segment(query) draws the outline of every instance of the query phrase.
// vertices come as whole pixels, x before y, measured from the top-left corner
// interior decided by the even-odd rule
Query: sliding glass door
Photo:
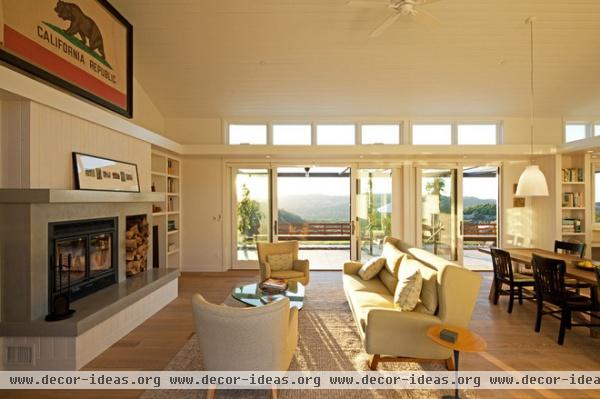
[[[300,243],[300,258],[309,260],[311,269],[340,270],[351,255],[350,251],[351,247],[350,168],[346,166],[312,166],[284,166],[275,168],[276,177],[273,182],[275,195],[273,199],[273,211],[276,223],[275,239],[279,241],[296,240]]]
[[[462,193],[463,210],[462,215],[464,221],[462,230],[463,240],[463,265],[471,270],[484,271],[492,271],[493,267],[490,256],[479,251],[480,247],[498,246],[499,238],[499,170],[497,166],[465,166],[462,171],[463,176]]]
[[[479,247],[497,245],[499,238],[498,214],[499,186],[499,170],[497,166],[469,166],[443,167],[432,166],[417,169],[417,178],[419,198],[418,203],[418,236],[421,247],[437,255],[464,265],[472,270],[492,270],[490,258],[479,251]]]
[[[460,261],[460,253],[458,249],[460,244],[459,226],[462,222],[460,215],[457,198],[460,198],[458,194],[458,180],[461,176],[456,168],[419,168],[418,173],[418,183],[420,195],[420,212],[419,219],[421,247],[437,255],[452,261]]]
[[[363,167],[352,165],[302,166],[282,165],[232,166],[231,267],[241,269],[258,268],[257,242],[273,242],[295,240],[300,242],[300,257],[309,260],[312,269],[341,270],[345,261],[354,260],[366,261],[382,254],[384,236],[406,234],[402,217],[405,212],[403,204],[409,204],[408,200],[401,195],[403,180],[402,168]],[[426,245],[433,245],[438,253],[450,253],[454,242],[445,236],[450,231],[445,227],[435,239],[427,238]],[[441,212],[427,218],[438,225],[447,223],[448,214]],[[446,190],[439,188],[439,201],[446,205]],[[445,183],[450,190],[451,183]],[[425,176],[429,176],[432,172],[428,171]]]
[[[271,187],[270,180],[271,176],[269,168],[233,168],[233,175],[233,205],[233,231],[234,243],[233,264],[234,268],[256,267],[258,258],[256,244],[258,242],[269,242],[271,238]]]
[[[358,260],[364,261],[381,255],[383,247],[383,238],[392,234],[392,169],[358,169],[356,183],[356,214],[355,223],[357,239]]]

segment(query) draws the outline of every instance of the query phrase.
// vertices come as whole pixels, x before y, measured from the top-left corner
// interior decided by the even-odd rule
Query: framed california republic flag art
[[[133,29],[130,23],[105,0],[0,0],[0,60],[118,113],[131,118],[133,109],[132,52]]]

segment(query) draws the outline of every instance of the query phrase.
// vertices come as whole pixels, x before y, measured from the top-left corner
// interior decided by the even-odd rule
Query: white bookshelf
[[[152,187],[154,191],[165,193],[165,201],[153,203],[153,225],[158,226],[159,234],[159,259],[160,267],[177,268],[181,269],[181,236],[182,226],[181,197],[182,177],[181,160],[173,155],[156,150],[152,150]]]
[[[575,153],[571,154],[565,154],[557,156],[557,183],[556,187],[560,188],[557,200],[560,208],[559,212],[560,216],[557,221],[557,239],[565,241],[586,243],[586,257],[590,257],[592,252],[593,242],[592,243],[593,235],[592,229],[593,225],[592,181],[593,175],[590,155],[586,153]],[[578,220],[581,227],[579,231],[566,230],[563,224],[563,219],[569,219]],[[562,170],[578,170],[582,171],[579,173],[564,174]],[[578,198],[577,204],[567,199]]]

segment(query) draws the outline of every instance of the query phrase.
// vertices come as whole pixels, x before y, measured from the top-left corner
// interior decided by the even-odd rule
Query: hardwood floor
[[[511,315],[506,312],[506,298],[502,298],[498,306],[491,305],[487,298],[492,274],[484,273],[484,279],[471,325],[472,329],[484,337],[488,344],[488,352],[480,354],[462,354],[460,368],[466,370],[600,370],[600,339],[590,338],[586,328],[574,328],[567,332],[565,345],[561,347],[556,342],[559,324],[557,320],[544,317],[541,333],[534,333],[535,305],[527,301],[520,307],[517,303]],[[190,337],[194,330],[190,302],[193,294],[199,292],[212,302],[220,303],[227,297],[236,284],[257,280],[257,271],[233,271],[225,273],[184,273],[179,282],[179,297],[87,365],[84,370],[162,370]],[[0,398],[122,398],[133,399],[139,397],[141,391],[112,391],[0,391]],[[478,397],[527,398],[600,398],[600,392],[527,390],[529,391],[479,391]],[[311,278],[327,277],[332,278],[342,272],[328,272],[314,271]]]

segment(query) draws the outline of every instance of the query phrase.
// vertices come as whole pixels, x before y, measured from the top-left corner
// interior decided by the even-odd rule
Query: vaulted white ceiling
[[[136,76],[165,117],[272,116],[526,116],[529,111],[529,28],[523,21],[529,16],[536,16],[536,114],[540,116],[600,116],[600,0],[442,0],[424,7],[442,23],[423,17],[403,17],[379,38],[369,38],[369,33],[391,14],[389,10],[350,8],[341,0],[111,0],[114,5],[134,24]]]

